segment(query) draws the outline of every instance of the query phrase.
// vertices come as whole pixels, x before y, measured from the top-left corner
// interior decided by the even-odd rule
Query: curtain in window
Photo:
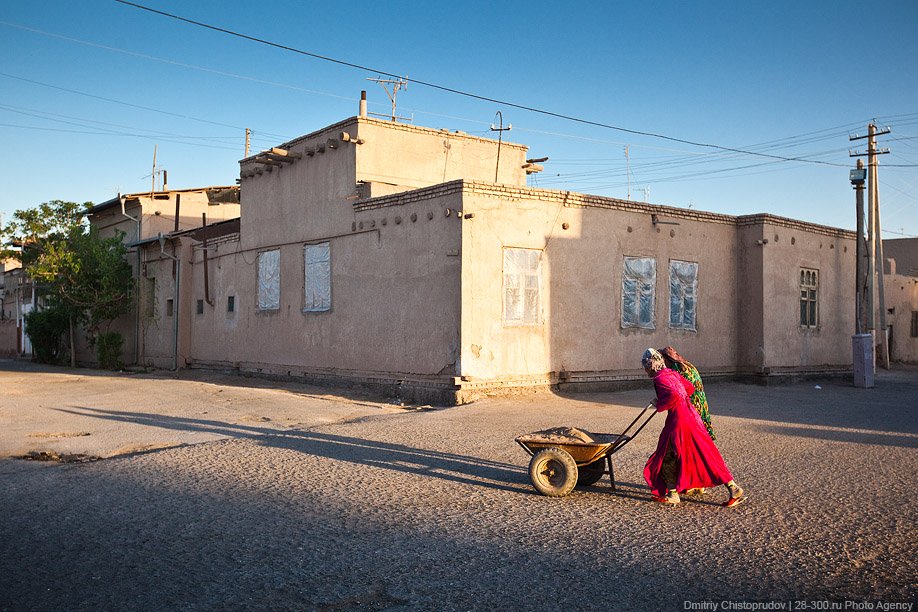
[[[645,258],[625,257],[623,265],[622,286],[622,310],[621,327],[626,328],[633,327],[651,329],[655,328],[654,314],[656,273],[655,260],[651,258]]]
[[[541,251],[533,249],[527,249],[505,248],[503,265],[504,287],[504,323],[512,325],[537,325],[540,321],[540,259]]]
[[[274,310],[279,309],[280,283],[280,250],[273,250],[260,253],[258,259],[258,308],[262,310]]]
[[[306,245],[304,250],[305,270],[305,300],[304,311],[325,311],[330,309],[331,302],[330,246],[328,242],[314,245]]]
[[[675,328],[696,331],[696,304],[698,263],[670,260],[670,327]]]

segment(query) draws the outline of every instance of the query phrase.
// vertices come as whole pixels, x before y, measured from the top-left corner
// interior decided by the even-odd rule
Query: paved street
[[[769,387],[713,382],[707,385],[719,448],[751,499],[735,509],[722,509],[723,487],[670,509],[652,503],[641,473],[664,421],[661,415],[614,458],[619,491],[611,493],[607,480],[558,500],[534,493],[527,476],[528,455],[512,440],[519,434],[566,424],[602,433],[622,430],[652,397],[652,389],[602,394],[526,394],[451,408],[400,407],[385,399],[306,386],[201,374],[125,374],[50,368],[0,359],[0,610],[283,610],[680,610],[754,600],[802,610],[800,602],[912,603],[916,601],[918,525],[914,475],[918,462],[918,367],[881,372],[875,389],[862,391],[838,380]],[[66,462],[17,459],[30,453]]]

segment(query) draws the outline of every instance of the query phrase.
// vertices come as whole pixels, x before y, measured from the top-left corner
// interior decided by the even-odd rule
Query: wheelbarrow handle
[[[647,419],[643,422],[629,439],[633,439],[647,424],[656,414],[655,406],[652,402],[647,405],[618,437],[610,448],[610,454],[616,451],[629,440],[626,440],[620,444],[619,444],[632,428],[650,409],[654,409],[654,410]]]

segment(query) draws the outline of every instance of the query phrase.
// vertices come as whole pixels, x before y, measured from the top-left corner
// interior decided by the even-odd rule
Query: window
[[[651,258],[624,257],[622,283],[622,305],[621,328],[636,328],[655,329],[654,309],[655,305],[655,289],[656,275],[655,260]]]
[[[304,249],[305,274],[304,287],[304,312],[328,311],[331,307],[330,243],[325,243],[306,245]]]
[[[800,272],[800,325],[803,327],[816,327],[818,324],[818,270],[803,268]]]
[[[696,304],[698,263],[671,260],[669,273],[670,285],[670,328],[696,331]]]
[[[541,251],[533,249],[511,248],[505,248],[503,252],[503,288],[504,298],[503,321],[504,325],[512,326],[521,325],[539,325],[540,319]]]
[[[174,306],[173,299],[167,299],[166,306],[166,315],[170,317],[174,315]]]
[[[918,311],[911,311],[911,337],[918,337]]]
[[[260,252],[258,259],[258,309],[263,310],[279,310],[280,284],[280,250],[275,250]]]
[[[235,297],[231,295],[227,297],[227,306],[226,308],[228,313],[233,313],[235,310]]]
[[[199,298],[196,302],[196,314],[200,314],[199,315],[204,313],[204,300],[200,299]]]

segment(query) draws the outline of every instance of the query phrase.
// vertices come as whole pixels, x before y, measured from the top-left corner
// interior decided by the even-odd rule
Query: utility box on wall
[[[873,334],[866,334],[856,334],[852,336],[853,371],[854,383],[854,387],[865,388],[874,388],[874,347]]]

